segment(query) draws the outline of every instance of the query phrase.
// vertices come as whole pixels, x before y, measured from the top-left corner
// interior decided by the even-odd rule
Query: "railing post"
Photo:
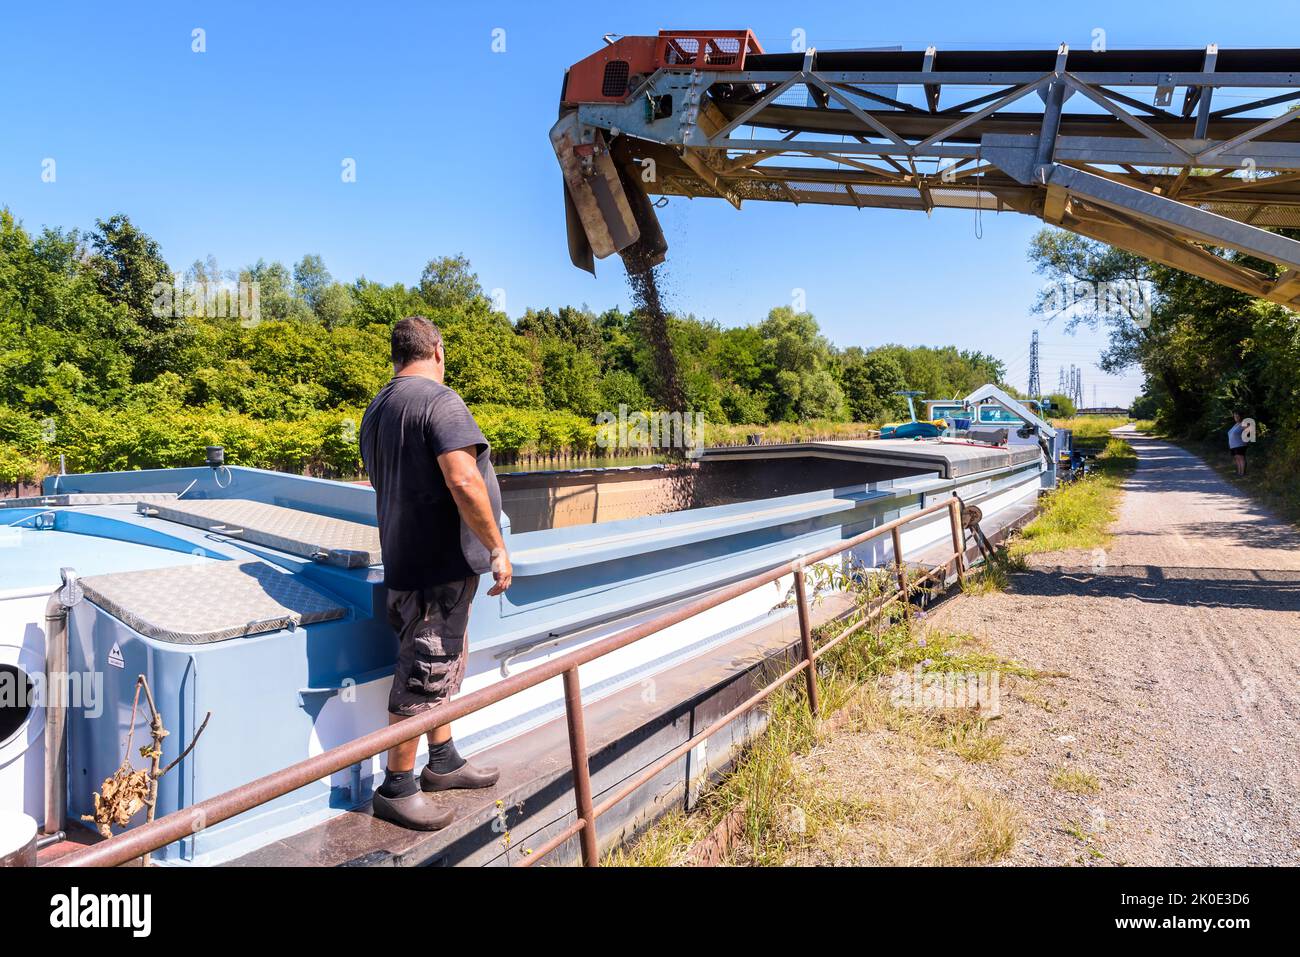
[[[949,502],[952,538],[955,555],[955,567],[959,585],[964,588],[964,572],[965,568],[964,543],[962,532],[961,501],[954,496]]]
[[[908,599],[908,589],[906,573],[904,569],[901,536],[898,527],[893,527],[891,531],[895,568],[899,591],[905,603]]]
[[[816,666],[812,640],[808,602],[802,564],[794,570],[794,578],[797,601],[798,616],[803,653],[807,665],[806,678],[809,707],[814,718],[819,717],[820,713],[819,696],[816,678]]]
[[[598,866],[599,860],[596,833],[596,819],[594,814],[581,694],[578,672],[576,666],[565,671],[562,675],[577,815],[585,823],[579,834],[583,865],[589,867]]]

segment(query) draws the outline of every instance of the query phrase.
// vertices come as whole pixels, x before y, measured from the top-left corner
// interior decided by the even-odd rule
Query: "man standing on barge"
[[[445,357],[441,334],[430,320],[415,315],[395,323],[390,341],[394,375],[365,410],[360,431],[361,456],[375,492],[387,598],[387,614],[400,642],[389,706],[390,724],[439,706],[460,690],[468,654],[467,623],[480,575],[490,571],[495,581],[487,595],[501,595],[511,584],[512,570],[500,529],[500,494],[487,442],[461,397],[444,384]],[[416,778],[414,768],[418,738],[388,751],[385,779],[373,796],[373,815],[411,829],[436,830],[449,824],[455,812],[440,809],[429,793],[454,788],[487,788],[497,783],[498,770],[472,765],[458,754],[448,724],[429,731],[429,762]]]

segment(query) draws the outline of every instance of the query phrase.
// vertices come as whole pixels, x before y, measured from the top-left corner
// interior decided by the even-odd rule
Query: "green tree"
[[[1273,309],[1243,293],[1083,237],[1053,229],[1043,229],[1032,239],[1029,255],[1036,271],[1049,279],[1034,308],[1049,321],[1061,322],[1068,333],[1080,327],[1105,330],[1110,338],[1099,364],[1106,372],[1119,372],[1139,364],[1149,380],[1157,380],[1168,401],[1164,411],[1172,428],[1186,432],[1205,427],[1208,419],[1223,419],[1235,402],[1249,402],[1253,396],[1256,370],[1250,363],[1249,332],[1259,317],[1267,316]],[[1133,289],[1137,294],[1111,294]]]
[[[601,400],[599,367],[594,357],[574,344],[556,339],[548,339],[540,347],[541,385],[547,407],[551,409],[564,409],[592,418],[600,410]]]
[[[635,374],[623,369],[615,369],[605,374],[600,383],[600,409],[617,414],[620,405],[626,405],[629,410],[638,411],[649,410],[651,402],[643,386]]]
[[[571,344],[599,361],[603,358],[605,344],[601,328],[596,318],[589,310],[565,306],[556,311],[549,309],[536,310],[528,309],[516,324],[515,328],[518,333],[540,341],[555,339]]]
[[[348,286],[335,282],[326,287],[317,298],[314,310],[321,323],[329,330],[348,324],[351,320],[355,306],[353,291]]]
[[[1072,417],[1077,413],[1077,408],[1073,400],[1064,394],[1053,393],[1044,397],[1050,404],[1047,413],[1048,417],[1054,417],[1067,418]]]
[[[639,341],[639,327],[635,324],[631,315],[624,313],[619,308],[613,308],[601,314],[595,322],[600,332],[605,360],[605,368],[610,371],[618,370],[636,374],[638,366],[637,359],[637,352]],[[646,382],[638,376],[638,380],[646,388]]]
[[[829,369],[832,351],[830,344],[821,333],[814,317],[809,313],[795,313],[790,307],[782,306],[770,311],[767,318],[757,327],[763,341],[765,366],[775,371],[771,410],[774,418],[786,421],[796,421],[817,418],[840,420],[848,416],[843,393]]]
[[[902,371],[906,389],[921,391],[928,398],[961,398],[986,383],[1001,383],[1006,370],[1000,360],[977,351],[962,351],[953,346],[933,347],[924,346],[912,347],[891,344],[880,347],[877,351],[892,357]]]
[[[262,319],[308,321],[312,318],[311,308],[297,295],[293,273],[281,262],[268,263],[260,258],[255,264],[246,268],[239,277],[244,281],[257,283],[259,310]]]
[[[431,309],[450,309],[486,306],[486,298],[468,259],[462,255],[446,256],[430,260],[426,265],[419,280],[419,293]]]
[[[468,403],[490,403],[520,407],[541,407],[544,403],[540,372],[523,337],[517,336],[507,316],[489,310],[486,298],[478,297],[463,305],[429,309],[426,316],[437,324],[443,334],[447,365],[446,380]]]
[[[109,401],[130,384],[135,358],[126,348],[138,344],[141,331],[126,305],[107,302],[99,288],[99,277],[87,266],[88,252],[78,233],[47,229],[34,239],[17,223],[7,209],[0,209],[0,401],[23,405],[42,415],[85,402]]]
[[[1256,419],[1259,448],[1256,459],[1265,483],[1285,496],[1293,495],[1295,473],[1300,466],[1300,331],[1295,314],[1286,308],[1098,243],[1049,229],[1038,233],[1030,247],[1030,259],[1049,282],[1038,304],[1044,315],[1071,330],[1079,326],[1106,330],[1110,339],[1100,365],[1111,372],[1139,365],[1147,381],[1142,411],[1149,416],[1153,406],[1164,429],[1220,445],[1234,410]],[[1279,267],[1231,252],[1227,258],[1276,277]],[[1142,289],[1142,295],[1130,294],[1135,284]]]
[[[375,324],[389,326],[403,318],[428,312],[429,307],[416,290],[400,284],[386,285],[370,281],[362,277],[353,285],[353,324],[360,326]]]
[[[316,254],[306,254],[294,267],[293,274],[296,295],[303,300],[313,312],[317,312],[322,298],[333,282],[332,277],[325,265],[322,257]]]
[[[853,421],[881,423],[897,417],[906,408],[903,400],[895,394],[906,387],[902,369],[894,356],[884,351],[865,352],[857,347],[849,347],[842,359],[841,382]]]
[[[89,235],[93,254],[90,265],[102,295],[110,302],[124,305],[136,316],[149,315],[156,294],[155,283],[171,283],[173,276],[156,241],[135,227],[126,215],[119,213],[105,220],[97,220],[95,230]]]
[[[136,381],[146,381],[165,371],[176,369],[176,360],[185,348],[191,330],[178,310],[164,308],[159,301],[161,288],[172,285],[174,278],[156,241],[134,226],[126,215],[119,213],[105,220],[98,220],[90,235],[91,257],[89,266],[101,294],[109,303],[124,307],[132,323],[120,329],[124,347],[133,360],[132,378]]]

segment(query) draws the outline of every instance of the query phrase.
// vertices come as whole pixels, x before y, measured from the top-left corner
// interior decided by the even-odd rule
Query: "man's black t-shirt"
[[[436,458],[447,451],[472,446],[477,447],[477,463],[489,493],[494,516],[500,525],[501,498],[487,442],[461,397],[453,390],[422,376],[397,376],[384,386],[367,408],[360,428],[360,447],[363,461],[375,492],[386,587],[413,591],[491,571],[489,552],[462,521]]]

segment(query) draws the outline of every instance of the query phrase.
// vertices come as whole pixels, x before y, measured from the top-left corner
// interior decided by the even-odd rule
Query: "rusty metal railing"
[[[598,865],[597,819],[694,747],[761,702],[801,672],[805,675],[809,707],[816,717],[820,712],[816,660],[909,594],[909,583],[902,563],[901,528],[945,509],[949,510],[953,553],[918,580],[925,580],[954,565],[958,581],[964,584],[965,562],[960,501],[953,497],[720,589],[669,612],[422,713],[370,733],[322,753],[53,861],[52,866],[117,866],[312,783],[553,678],[562,677],[577,819],[518,862],[528,867],[571,838],[578,835],[584,866]],[[578,667],[788,575],[794,576],[802,658],[797,663],[699,733],[686,740],[624,782],[598,804],[593,800]],[[819,647],[814,646],[803,569],[887,534],[891,535],[898,588],[859,620]]]

